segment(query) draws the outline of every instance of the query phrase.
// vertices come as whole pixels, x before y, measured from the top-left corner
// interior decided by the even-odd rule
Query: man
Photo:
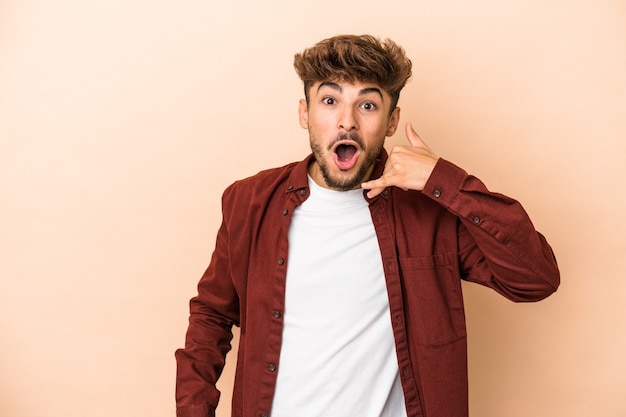
[[[411,62],[397,44],[367,36],[338,36],[321,42],[295,56],[295,68],[304,83],[305,97],[299,104],[300,125],[309,131],[312,154],[304,160],[264,172],[231,185],[223,195],[223,219],[210,265],[199,282],[199,294],[190,301],[191,313],[185,348],[177,351],[177,417],[214,416],[219,396],[215,386],[230,347],[232,325],[241,327],[232,409],[232,416],[283,417],[460,417],[467,416],[467,348],[461,279],[486,285],[513,301],[539,301],[554,292],[559,284],[559,272],[550,247],[517,202],[505,196],[489,192],[479,180],[433,153],[408,123],[405,130],[410,145],[394,147],[388,156],[382,145],[396,131],[400,119],[399,94],[411,74]]]

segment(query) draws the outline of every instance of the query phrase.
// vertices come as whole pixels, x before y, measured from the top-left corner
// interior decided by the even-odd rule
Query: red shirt
[[[482,182],[446,160],[440,158],[423,191],[405,191],[392,187],[368,201],[382,256],[399,367],[408,417],[466,417],[468,413],[467,344],[461,279],[485,285],[514,301],[538,301],[556,291],[560,280],[558,268],[551,249],[543,236],[535,230],[525,211],[517,201],[500,194],[489,192]],[[232,408],[233,417],[268,417],[270,413],[280,356],[288,248],[287,234],[292,213],[309,195],[307,172],[310,156],[303,161],[265,171],[230,186],[223,194],[223,218],[212,259],[198,286],[198,295],[190,301],[190,318],[185,347],[177,351],[177,379],[176,396],[178,417],[199,417],[214,416],[219,397],[215,384],[224,366],[225,355],[231,349],[232,325],[240,326],[240,338]],[[374,169],[373,178],[381,176],[387,156],[384,152]]]

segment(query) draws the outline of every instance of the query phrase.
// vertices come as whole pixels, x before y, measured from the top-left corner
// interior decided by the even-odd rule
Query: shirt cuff
[[[456,197],[461,189],[464,182],[468,175],[466,171],[450,162],[440,157],[422,191],[421,192],[445,207],[449,207]]]
[[[176,409],[176,417],[215,417],[215,408],[207,404],[203,404],[199,405],[192,405],[180,407]]]

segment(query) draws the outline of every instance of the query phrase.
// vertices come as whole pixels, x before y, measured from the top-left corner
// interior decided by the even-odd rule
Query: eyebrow
[[[376,87],[369,87],[360,90],[359,93],[360,96],[365,95],[372,93],[377,93],[384,102],[384,97],[381,90]],[[334,82],[328,81],[323,81],[319,86],[317,90],[319,91],[322,87],[328,87],[341,93],[343,88],[338,84]]]

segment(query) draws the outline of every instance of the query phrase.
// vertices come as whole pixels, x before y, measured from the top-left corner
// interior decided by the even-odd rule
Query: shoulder
[[[226,192],[246,191],[260,187],[266,187],[276,183],[285,182],[285,178],[289,176],[297,162],[294,162],[283,166],[263,170],[252,176],[238,180],[231,184],[226,190]]]
[[[243,203],[248,204],[269,200],[277,191],[286,191],[289,183],[296,181],[306,181],[306,173],[307,160],[289,163],[283,166],[263,170],[252,176],[236,181],[226,188],[223,195],[223,202],[227,204],[239,204]]]

